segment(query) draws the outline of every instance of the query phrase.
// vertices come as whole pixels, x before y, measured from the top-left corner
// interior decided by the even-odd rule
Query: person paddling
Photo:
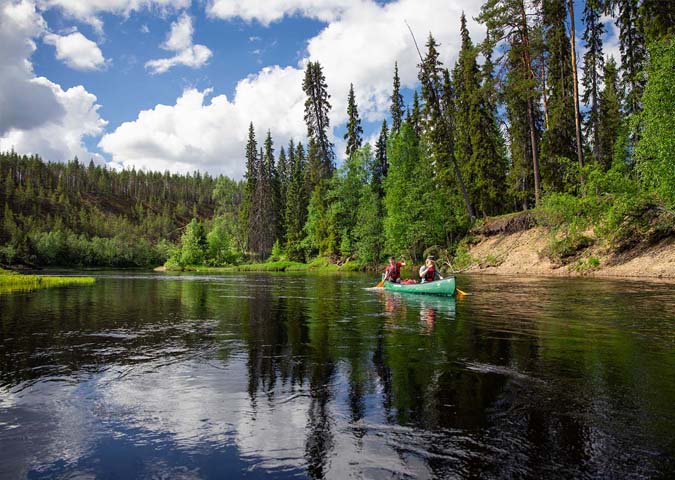
[[[430,255],[426,260],[425,264],[420,267],[419,274],[422,280],[420,281],[423,283],[431,282],[437,280],[442,280],[443,278],[439,272],[436,268],[434,258]]]
[[[395,283],[401,283],[401,278],[400,274],[402,266],[406,266],[405,261],[401,262],[397,262],[394,256],[389,257],[389,264],[386,268],[383,279],[383,281],[387,281]]]

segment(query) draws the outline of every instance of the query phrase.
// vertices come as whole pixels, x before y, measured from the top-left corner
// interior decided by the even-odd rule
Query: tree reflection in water
[[[99,388],[106,395],[86,393],[81,402],[98,402],[92,412],[109,411],[138,430],[133,438],[171,456],[179,449],[204,447],[231,425],[222,445],[236,445],[237,458],[252,462],[253,468],[279,478],[298,474],[298,468],[311,478],[343,478],[347,476],[490,477],[654,477],[672,470],[675,447],[672,443],[675,362],[672,350],[674,308],[673,289],[606,282],[523,281],[491,279],[465,280],[475,294],[462,300],[362,290],[371,281],[364,277],[250,275],[168,280],[134,278],[100,279],[91,289],[51,291],[1,298],[3,341],[0,345],[0,375],[2,392],[20,403],[0,410],[21,423],[21,411],[38,410],[48,417],[57,415],[38,401],[41,392],[56,392],[55,376]],[[93,438],[76,462],[104,465],[101,439]],[[195,408],[205,407],[196,424],[186,421],[191,412],[172,411],[194,403],[194,388],[201,393]],[[79,472],[53,463],[41,467],[57,476]],[[21,453],[1,458],[6,465],[25,464]],[[46,431],[31,432],[32,438],[54,434]],[[240,378],[243,405],[237,404]],[[196,469],[207,468],[194,459]]]

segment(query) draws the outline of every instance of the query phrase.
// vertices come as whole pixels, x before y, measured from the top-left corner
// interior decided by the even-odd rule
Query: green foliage
[[[644,110],[640,118],[642,130],[635,154],[638,162],[638,168],[642,175],[645,187],[654,189],[670,207],[675,207],[675,38],[671,37],[653,43],[650,47],[650,61],[648,71],[648,80],[643,98]]]
[[[278,239],[274,244],[272,250],[271,254],[268,260],[268,262],[277,262],[286,260],[284,252]]]
[[[419,141],[410,125],[406,123],[402,127],[400,132],[391,137],[388,152],[390,168],[389,173],[384,183],[385,189],[384,205],[385,209],[384,228],[386,241],[385,248],[394,253],[408,253],[411,258],[416,259],[429,244],[447,244],[450,236],[459,233],[466,224],[466,217],[461,203],[461,199],[454,195],[435,178],[434,171],[430,156],[426,154],[424,143]]]
[[[212,227],[206,237],[206,241],[207,245],[205,257],[205,262],[210,265],[219,266],[238,263],[243,259],[235,238],[237,231],[236,225],[232,225],[231,217],[221,215],[213,219]]]
[[[205,230],[202,224],[195,219],[191,219],[193,220],[186,226],[185,231],[181,237],[180,259],[178,263],[181,265],[195,265],[202,264],[205,260],[207,245]]]
[[[383,228],[383,221],[382,202],[378,193],[369,189],[363,189],[360,196],[357,217],[357,221],[354,230],[354,236],[356,240],[356,249],[358,253],[358,257],[360,261],[371,264],[376,263],[382,257],[385,239]]]

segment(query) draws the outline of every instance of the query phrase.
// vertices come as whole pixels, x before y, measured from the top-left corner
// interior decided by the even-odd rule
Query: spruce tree
[[[422,95],[425,102],[424,113],[425,111],[424,127],[429,131],[434,145],[443,147],[443,155],[436,155],[436,160],[443,164],[436,164],[435,169],[438,173],[442,170],[451,171],[462,195],[468,217],[472,221],[475,216],[466,185],[463,179],[461,170],[454,153],[452,126],[448,120],[448,116],[443,110],[443,102],[440,97],[443,91],[443,84],[442,79],[444,70],[440,61],[436,41],[430,33],[426,44],[427,52],[419,67],[419,78],[422,85]],[[449,175],[443,175],[445,179],[449,179]]]
[[[257,161],[257,144],[255,136],[255,131],[252,121],[249,126],[248,134],[248,138],[245,149],[246,169],[245,175],[247,196],[250,197],[255,188],[255,184],[257,176],[256,167]]]
[[[257,260],[263,260],[269,256],[276,238],[277,227],[274,197],[274,163],[271,136],[268,132],[264,148],[261,147],[256,159],[254,171],[256,171],[255,188],[252,194],[248,214],[248,231],[247,248]]]
[[[278,202],[277,213],[279,229],[278,236],[281,244],[284,244],[285,227],[286,195],[289,179],[289,165],[284,146],[281,146],[277,163],[278,193]]]
[[[307,204],[307,192],[305,186],[305,154],[303,146],[299,143],[294,147],[292,139],[288,146],[290,172],[286,198],[285,223],[286,252],[290,260],[300,261],[304,260],[304,255],[301,243],[304,235],[303,228],[306,220]]]
[[[422,110],[420,104],[418,92],[419,91],[415,90],[413,96],[413,106],[412,111],[408,111],[407,120],[411,126],[415,134],[420,137],[422,133]]]
[[[495,96],[495,84],[491,49],[489,43],[483,53],[485,59],[481,76],[481,86],[476,92],[470,126],[472,153],[469,163],[473,168],[477,179],[476,198],[472,200],[476,209],[484,215],[495,215],[504,212],[507,208],[506,177],[508,169],[508,160],[506,155],[505,144],[500,127]]]
[[[601,0],[587,0],[583,13],[583,20],[585,27],[583,38],[586,48],[583,60],[584,65],[582,83],[584,90],[583,103],[589,107],[585,124],[586,134],[591,140],[595,162],[599,162],[599,100],[604,62],[602,38],[605,32],[603,23],[601,21]]]
[[[470,163],[472,156],[472,139],[471,130],[472,116],[475,112],[479,88],[479,70],[477,62],[477,52],[468,33],[465,14],[461,15],[460,23],[461,44],[457,62],[453,70],[452,80],[454,93],[454,155],[461,166],[463,175],[466,180],[472,201],[475,201],[477,184],[475,167]]]
[[[371,183],[373,187],[373,190],[377,192],[381,199],[384,195],[384,189],[383,182],[387,175],[388,169],[387,147],[388,137],[388,129],[386,119],[383,120],[380,132],[376,145],[374,162],[372,164]]]
[[[334,157],[333,146],[328,137],[330,124],[328,114],[331,108],[327,86],[320,62],[308,62],[303,83],[303,90],[306,95],[304,118],[307,126],[307,135],[309,143],[308,152],[308,158],[309,178],[312,189],[324,180],[331,177],[334,167]]]
[[[355,153],[362,145],[362,140],[363,130],[361,126],[361,121],[359,117],[357,105],[355,99],[353,84],[350,84],[350,88],[348,96],[347,114],[348,114],[347,130],[343,138],[347,141],[346,150],[346,156],[349,157]]]
[[[503,89],[507,99],[507,114],[509,118],[512,156],[513,163],[524,161],[523,154],[530,155],[532,169],[519,162],[519,168],[511,168],[515,180],[512,185],[515,192],[519,192],[519,197],[524,208],[528,206],[528,189],[532,186],[534,191],[535,203],[539,205],[541,184],[538,146],[541,126],[539,120],[538,97],[537,87],[533,72],[534,67],[533,60],[536,56],[530,31],[532,27],[528,21],[527,8],[524,0],[487,0],[481,8],[481,15],[477,18],[487,26],[489,36],[495,43],[506,39],[507,49],[507,86]],[[528,181],[529,172],[531,172],[533,184]]]
[[[609,0],[607,5],[618,9],[617,23],[619,27],[619,36],[621,52],[621,67],[622,75],[621,80],[624,97],[624,110],[626,114],[631,115],[641,110],[641,99],[645,84],[645,77],[643,73],[647,56],[645,40],[640,17],[638,0]]]
[[[548,72],[548,106],[549,120],[548,127],[543,134],[541,147],[542,163],[542,175],[546,184],[557,192],[573,186],[566,183],[568,169],[577,157],[575,130],[574,90],[571,63],[570,39],[567,34],[566,25],[567,11],[564,0],[543,0],[543,16]]]
[[[395,64],[393,82],[393,88],[391,98],[391,103],[390,110],[392,121],[392,132],[399,132],[403,120],[404,110],[404,102],[403,97],[400,92],[400,81],[397,62]]]
[[[605,172],[613,165],[614,157],[615,144],[620,132],[622,125],[622,115],[620,109],[620,100],[618,70],[615,59],[610,56],[604,66],[604,87],[600,95],[598,103],[598,142],[597,146],[598,154],[598,163]]]

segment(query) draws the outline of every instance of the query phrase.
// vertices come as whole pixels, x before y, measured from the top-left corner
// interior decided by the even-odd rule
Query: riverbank
[[[44,288],[50,288],[74,285],[90,285],[96,282],[93,277],[68,277],[50,276],[26,275],[6,270],[0,268],[0,294],[7,293],[11,293],[21,291],[26,292]]]
[[[212,273],[255,272],[303,272],[326,273],[349,272],[366,271],[366,266],[358,262],[348,262],[341,264],[331,263],[327,258],[318,258],[309,263],[305,263],[289,261],[274,261],[262,263],[243,264],[221,267],[213,267],[196,265],[186,266],[179,270],[174,269],[163,266],[153,269],[158,272],[171,271],[182,271]]]
[[[627,248],[619,248],[598,237],[591,229],[571,238],[541,226],[535,226],[529,221],[521,221],[521,225],[512,229],[484,228],[466,243],[461,268],[462,272],[504,275],[570,276],[675,278],[675,236],[669,236],[660,239],[646,238]]]

